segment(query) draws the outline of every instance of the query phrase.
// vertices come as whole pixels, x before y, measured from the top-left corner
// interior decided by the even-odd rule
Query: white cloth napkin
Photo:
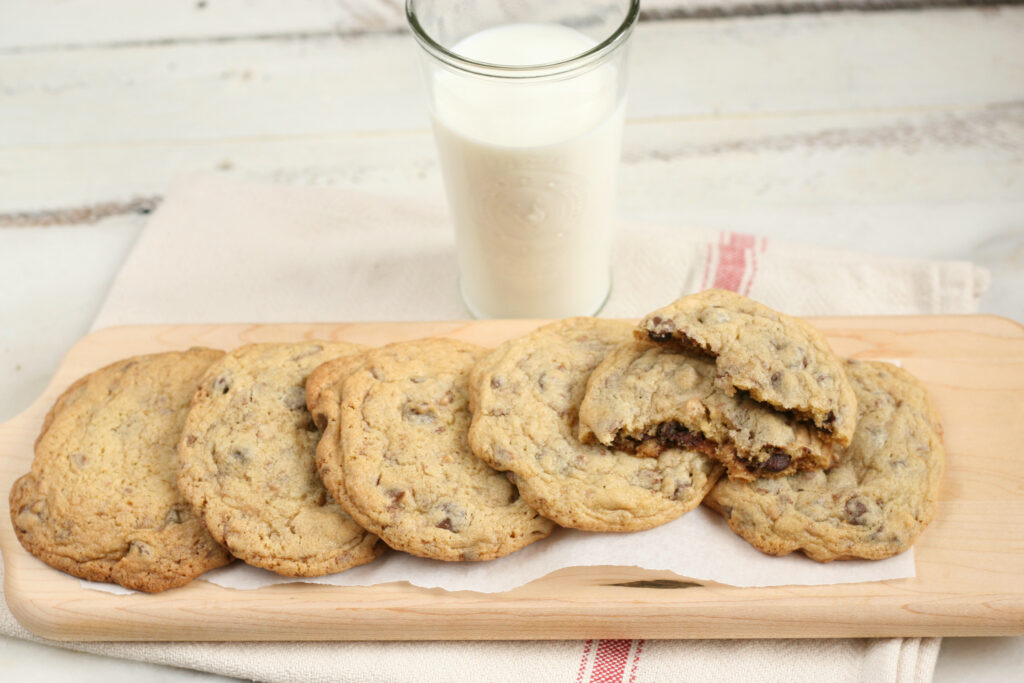
[[[164,323],[425,320],[465,319],[470,315],[461,302],[453,234],[442,206],[353,192],[238,182],[221,176],[205,176],[178,183],[152,217],[116,279],[93,329],[122,324]],[[687,293],[712,286],[736,290],[795,315],[975,313],[979,296],[988,285],[988,272],[969,263],[910,260],[793,245],[761,237],[676,226],[623,223],[616,236],[612,294],[600,314],[605,317],[638,317]]]
[[[350,192],[242,183],[219,177],[202,177],[177,185],[147,225],[119,274],[93,327],[146,323],[257,322],[457,319],[468,317],[459,299],[453,238],[442,207]],[[0,633],[74,649],[267,681],[373,680],[434,681],[474,679],[497,681],[720,681],[779,680],[802,681],[930,681],[941,639],[749,640],[745,641],[609,640],[504,642],[280,643],[56,643],[35,637],[20,626],[6,609],[0,609]],[[968,263],[907,260],[790,245],[761,237],[663,225],[624,224],[618,232],[612,294],[601,315],[634,318],[683,294],[710,286],[735,289],[795,315],[968,313],[976,311],[978,298],[988,285],[987,272]]]

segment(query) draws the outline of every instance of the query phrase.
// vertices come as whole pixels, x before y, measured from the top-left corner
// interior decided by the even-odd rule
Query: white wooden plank
[[[876,112],[789,117],[735,116],[632,122],[627,126],[621,178],[624,211],[631,214],[677,214],[701,206],[772,210],[775,205],[941,204],[1024,201],[1024,104],[925,112]],[[215,141],[185,145],[174,143],[61,147],[16,147],[8,149],[0,166],[0,187],[15,191],[0,193],[0,213],[68,206],[163,193],[177,175],[222,170],[287,182],[341,186],[439,201],[442,193],[434,146],[429,130],[405,134],[304,137]]]
[[[0,145],[128,143],[156,140],[187,142],[215,138],[334,133],[361,130],[389,130],[428,125],[419,86],[416,48],[409,39],[385,38],[370,40],[323,39],[274,43],[257,42],[16,54],[2,57],[2,101],[0,105]]]
[[[14,54],[0,57],[0,146],[106,144],[302,135],[335,135],[351,132],[423,129],[426,119],[415,45],[406,35],[371,38],[206,44]],[[710,114],[818,112],[876,108],[949,106],[1024,99],[1024,7],[993,12],[957,11],[832,15],[711,21],[657,22],[640,26],[633,48],[630,116],[635,119]]]
[[[112,45],[233,39],[248,37],[305,36],[403,30],[406,25],[403,0],[153,0],[5,0],[0,7],[0,50],[63,48],[93,45]],[[872,0],[830,0],[819,2],[799,0],[644,0],[641,7],[644,19],[721,14],[771,12],[775,8],[835,8],[842,5],[871,6]],[[906,4],[926,4],[935,0],[899,0]],[[880,7],[893,1],[875,0]]]
[[[4,0],[0,15],[0,48],[30,48],[213,39],[238,37],[344,33],[396,29],[404,26],[404,2],[399,0],[253,0],[29,0]]]

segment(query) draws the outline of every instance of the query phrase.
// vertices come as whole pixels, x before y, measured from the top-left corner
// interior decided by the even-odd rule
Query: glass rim
[[[634,28],[639,14],[640,0],[629,0],[629,7],[623,20],[608,37],[588,50],[567,59],[545,63],[526,65],[504,65],[473,60],[457,54],[444,47],[430,36],[420,23],[413,6],[417,0],[406,0],[405,7],[406,19],[415,39],[426,52],[443,63],[459,70],[479,75],[501,78],[525,78],[551,76],[571,72],[598,62],[624,44]]]

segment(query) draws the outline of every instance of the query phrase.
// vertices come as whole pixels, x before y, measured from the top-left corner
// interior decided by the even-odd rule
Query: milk
[[[440,68],[433,73],[433,124],[450,210],[455,224],[462,294],[472,313],[478,317],[559,317],[596,313],[610,290],[610,255],[614,214],[615,176],[620,152],[624,105],[616,65],[607,61],[595,67],[553,80],[490,79]],[[473,61],[506,65],[537,65],[567,60],[594,47],[594,42],[575,30],[558,25],[512,24],[484,30],[460,41],[450,50]]]

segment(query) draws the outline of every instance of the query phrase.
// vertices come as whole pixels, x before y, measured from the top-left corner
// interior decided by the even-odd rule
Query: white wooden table
[[[177,175],[200,171],[219,171],[286,182],[347,187],[437,200],[442,189],[420,88],[415,52],[398,0],[188,0],[1,0],[0,5],[0,394],[0,422],[14,416],[40,393],[64,351],[87,331],[117,269],[146,218]],[[818,10],[799,0],[758,5],[740,0],[646,0],[631,57],[632,83],[619,196],[623,215],[771,235],[780,239],[915,257],[971,260],[992,270],[993,285],[982,301],[982,310],[1024,320],[1024,9],[1018,1],[995,7],[848,11],[882,6],[870,0],[828,2]],[[12,678],[42,679],[72,672],[80,679],[203,678],[203,674],[108,660],[3,638],[0,642],[0,670]],[[1024,671],[1024,638],[944,640],[936,680],[1010,681]],[[950,3],[944,0],[899,0],[903,7]]]

